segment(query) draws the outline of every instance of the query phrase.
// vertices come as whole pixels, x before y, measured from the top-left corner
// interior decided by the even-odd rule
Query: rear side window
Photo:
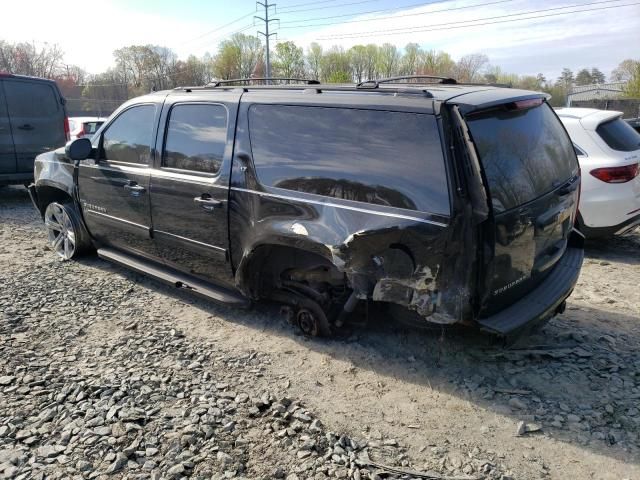
[[[227,109],[221,105],[198,105],[177,105],[172,108],[168,126],[163,161],[163,167],[210,173],[218,173],[223,159],[226,142],[227,130]]]
[[[628,123],[619,118],[601,124],[597,127],[596,131],[599,135],[611,149],[618,151],[628,152],[640,149],[640,134],[633,129]]]
[[[337,108],[270,105],[255,105],[250,108],[249,120],[252,150],[258,178],[264,185],[354,201],[448,215],[449,211],[447,179],[437,125],[433,115],[398,112]]]
[[[94,134],[104,122],[85,122],[83,125],[83,133],[89,135]]]
[[[52,86],[48,84],[38,82],[20,81],[12,81],[8,80],[4,82],[4,87],[6,95],[8,111],[10,117],[43,117],[55,115],[58,111],[59,98]]]
[[[129,109],[120,114],[107,128],[103,135],[103,155],[106,160],[130,163],[148,164],[150,160],[150,149],[154,124],[155,110],[154,105],[140,105]]]
[[[561,123],[547,104],[543,104],[537,107],[517,110],[497,109],[469,116],[466,119],[483,166],[491,194],[494,210],[498,213],[522,205],[551,191],[572,177],[578,168],[576,156],[573,146]]]

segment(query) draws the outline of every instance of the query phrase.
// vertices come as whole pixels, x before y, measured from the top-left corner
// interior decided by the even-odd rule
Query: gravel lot
[[[90,256],[79,262],[59,262],[46,247],[44,229],[23,188],[0,188],[0,475],[9,478],[253,478],[321,479],[325,478],[640,479],[640,235],[589,245],[581,279],[565,313],[507,351],[469,333],[412,330],[393,324],[381,313],[342,340],[310,340],[300,336],[268,306],[250,311],[229,310],[197,299]]]

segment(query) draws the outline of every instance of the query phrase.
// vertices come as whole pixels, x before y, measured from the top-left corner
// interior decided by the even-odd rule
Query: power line
[[[363,15],[377,13],[382,13],[407,9],[416,7],[427,6],[440,3],[444,3],[449,2],[454,0],[435,0],[437,1],[424,2],[416,3],[404,6],[391,8],[374,10],[337,15],[330,16],[326,17],[319,17],[310,19],[300,20],[292,20],[281,22],[282,23],[300,23],[310,21],[314,21],[348,17],[359,15]],[[285,13],[291,13],[290,11]]]
[[[500,16],[488,17],[463,21],[429,25],[428,28],[420,27],[409,27],[394,29],[377,30],[365,32],[360,32],[345,34],[329,35],[317,38],[317,40],[345,39],[354,38],[368,37],[373,35],[378,36],[387,36],[411,33],[416,33],[440,30],[450,28],[465,28],[518,21],[528,20],[586,12],[640,5],[640,2],[621,5],[616,5],[564,12],[560,12],[523,18],[493,21],[471,25],[458,25],[459,23],[480,22],[487,20],[491,20],[520,15],[526,15],[548,11],[557,10],[560,8],[571,8],[602,3],[608,3],[622,0],[607,0],[603,2],[594,2],[586,4],[569,6],[525,12]],[[432,27],[443,27],[441,28],[430,28]]]
[[[339,22],[334,22],[306,25],[298,25],[279,27],[282,29],[303,28],[307,28],[321,26],[366,22],[407,17],[411,16],[412,17],[420,15],[425,15],[444,12],[488,6],[511,2],[515,0],[496,0],[496,1],[471,5],[436,10],[432,10],[427,12],[419,12],[415,13],[380,17],[356,20],[350,20]],[[294,21],[290,21],[288,22],[280,22],[283,23],[290,23]],[[614,1],[622,1],[620,0],[611,0]],[[334,19],[341,16],[333,17]],[[439,2],[431,2],[434,3],[441,3]],[[312,21],[310,20],[302,20],[305,21]]]
[[[180,43],[179,45],[181,46],[185,44],[190,43],[213,33],[215,33],[229,26],[253,15],[254,15],[254,12],[251,12],[221,26],[209,31],[202,34],[198,36]]]
[[[316,7],[305,9],[290,10],[280,13],[296,13],[310,11],[319,10],[327,8],[328,7],[325,6],[321,7]],[[357,5],[366,3],[370,3],[373,1],[380,1],[378,0],[359,0],[359,1],[341,4],[340,7],[344,7],[353,5]]]
[[[282,13],[282,10],[288,10],[288,9],[302,6],[313,5],[329,3],[333,3],[337,1],[342,1],[340,0],[323,0],[321,1],[315,1],[296,4],[294,4],[282,7],[280,10]],[[378,0],[369,0],[372,1],[380,1]]]

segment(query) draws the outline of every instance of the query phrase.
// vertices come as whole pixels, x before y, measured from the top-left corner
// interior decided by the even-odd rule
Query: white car
[[[106,120],[106,118],[100,117],[70,117],[69,120],[70,136],[70,140],[73,140],[84,137],[91,138],[94,134]]]
[[[582,173],[581,195],[579,204],[578,227],[587,238],[626,234],[640,225],[640,134],[621,118],[623,112],[602,110],[587,108],[561,108],[556,111],[572,139]]]

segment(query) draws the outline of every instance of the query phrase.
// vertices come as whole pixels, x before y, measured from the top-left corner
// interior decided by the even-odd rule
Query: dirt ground
[[[367,326],[355,326],[347,339],[305,339],[281,319],[274,307],[262,307],[248,311],[226,309],[190,296],[90,256],[78,262],[59,262],[46,247],[46,233],[23,188],[0,189],[0,278],[2,322],[9,322],[17,312],[9,303],[16,299],[27,330],[5,328],[0,332],[13,342],[1,352],[0,375],[15,375],[16,364],[7,357],[29,349],[54,358],[62,330],[77,324],[84,334],[66,340],[65,349],[86,352],[130,345],[121,339],[162,329],[179,329],[189,344],[201,348],[211,344],[223,355],[256,355],[266,358],[258,373],[248,372],[252,389],[300,400],[330,430],[370,444],[398,445],[398,454],[387,458],[385,463],[473,478],[536,479],[640,479],[640,234],[588,244],[581,277],[565,312],[540,330],[506,350],[485,337],[465,331],[417,330],[395,324],[384,312],[372,311]],[[61,296],[67,287],[95,285],[95,295],[47,306],[34,282],[40,282]],[[0,406],[0,448],[18,448],[15,436],[2,438],[2,425],[9,425],[17,411],[7,404]],[[34,315],[27,312],[29,304],[49,322],[38,326]],[[77,368],[102,369],[100,362],[89,359]],[[246,469],[245,478],[257,478],[258,466]],[[261,478],[278,477],[265,467]],[[113,283],[120,291],[101,295]],[[350,478],[360,478],[359,473],[349,470]],[[276,469],[267,456],[261,461]],[[9,402],[11,397],[5,393],[0,402]],[[326,476],[340,476],[329,469]],[[320,478],[302,474],[299,478]]]

